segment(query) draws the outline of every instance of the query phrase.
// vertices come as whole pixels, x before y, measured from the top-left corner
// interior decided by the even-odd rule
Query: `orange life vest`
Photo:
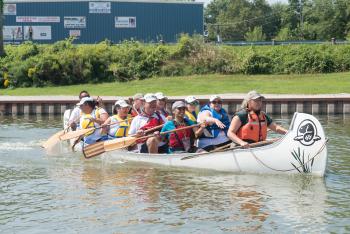
[[[256,113],[252,112],[248,112],[248,121],[245,125],[241,126],[239,130],[238,131],[237,136],[241,139],[246,141],[257,142],[266,140],[267,134],[267,120],[265,115],[264,112],[260,112],[259,117]]]

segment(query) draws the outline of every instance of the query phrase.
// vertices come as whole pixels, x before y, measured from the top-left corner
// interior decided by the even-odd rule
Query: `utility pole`
[[[5,54],[3,40],[3,30],[4,14],[4,4],[3,0],[0,0],[0,57],[4,56]]]
[[[299,2],[300,6],[299,5],[300,9],[300,13],[299,11],[300,15],[300,24],[301,34],[301,38],[304,39],[303,26],[304,22],[303,7],[303,0],[300,0],[300,4]]]

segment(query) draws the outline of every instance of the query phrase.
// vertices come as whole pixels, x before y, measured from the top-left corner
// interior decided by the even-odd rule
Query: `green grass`
[[[227,93],[244,93],[254,89],[262,93],[279,94],[315,94],[338,93],[346,93],[350,92],[350,72],[346,73],[316,74],[292,75],[257,75],[253,76],[241,75],[201,75],[181,77],[154,78],[123,83],[113,83],[91,84],[77,85],[56,87],[34,88],[20,88],[11,90],[7,89],[0,89],[0,95],[76,95],[82,90],[87,90],[93,95],[118,96],[128,96],[138,92],[144,93],[161,91],[168,95],[177,95]]]

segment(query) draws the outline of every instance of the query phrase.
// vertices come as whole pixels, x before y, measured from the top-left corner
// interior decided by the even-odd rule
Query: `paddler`
[[[161,92],[156,92],[155,95],[157,99],[157,104],[156,111],[160,114],[164,115],[166,118],[171,119],[171,115],[170,114],[166,109],[167,100],[167,96],[166,96]]]
[[[189,96],[185,98],[186,107],[185,118],[189,119],[190,120],[195,123],[197,123],[197,119],[198,113],[197,108],[199,105],[199,101],[195,98],[197,97],[191,96]]]
[[[130,105],[124,100],[117,100],[113,108],[113,116],[109,117],[104,123],[102,126],[107,128],[108,130],[108,135],[113,138],[119,138],[128,136],[131,120],[131,116],[127,113],[129,113]]]
[[[129,136],[134,134],[138,137],[145,135],[146,130],[154,128],[163,124],[167,121],[164,115],[160,114],[161,113],[156,112],[157,101],[157,97],[153,94],[149,93],[144,96],[145,104],[143,109],[141,113],[132,120],[129,131]],[[167,145],[163,142],[161,142],[159,136],[154,136],[142,141],[138,142],[137,147],[138,152],[155,154],[160,153],[168,153]],[[154,133],[159,134],[160,129]]]
[[[254,90],[249,92],[245,98],[242,103],[242,110],[236,113],[233,118],[230,125],[228,132],[228,137],[233,141],[239,145],[245,147],[249,147],[249,144],[266,140],[267,136],[267,130],[268,128],[280,134],[286,134],[287,130],[273,122],[272,118],[262,111],[262,101],[264,100],[264,96],[263,96]]]

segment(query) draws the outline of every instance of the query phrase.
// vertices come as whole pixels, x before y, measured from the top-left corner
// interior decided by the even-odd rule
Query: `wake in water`
[[[29,142],[0,142],[0,151],[14,151],[12,150],[21,151],[32,150],[32,149],[40,147],[41,143],[40,141],[31,141]]]

